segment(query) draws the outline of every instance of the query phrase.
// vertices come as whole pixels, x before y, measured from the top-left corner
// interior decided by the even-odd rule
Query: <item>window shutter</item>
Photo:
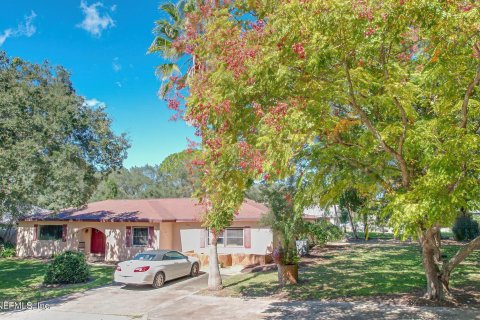
[[[62,227],[62,242],[66,242],[67,238],[67,224],[63,224]]]
[[[251,228],[249,227],[245,227],[244,230],[244,247],[247,248],[251,248]]]
[[[205,248],[206,236],[206,232],[209,232],[205,229],[201,229],[200,232],[200,248]]]
[[[131,237],[131,226],[127,226],[126,228],[126,232],[125,243],[126,247],[131,247],[131,242],[132,244]]]
[[[38,239],[38,224],[34,224],[34,230],[33,239],[34,241]]]
[[[148,243],[149,247],[153,247],[154,237],[154,228],[155,227],[152,226],[148,227]]]

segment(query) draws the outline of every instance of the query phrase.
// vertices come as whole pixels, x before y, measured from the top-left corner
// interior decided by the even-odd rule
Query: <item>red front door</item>
[[[105,241],[106,243],[105,235],[104,233],[96,229],[92,228],[91,241],[91,253],[101,254],[105,254]]]

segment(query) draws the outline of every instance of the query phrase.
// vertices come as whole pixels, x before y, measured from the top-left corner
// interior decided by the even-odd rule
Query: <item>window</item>
[[[146,227],[134,227],[133,230],[133,240],[132,242],[134,246],[147,246],[148,244],[148,228]]]
[[[62,238],[63,229],[62,225],[40,225],[39,228],[39,232],[38,239],[41,240],[61,240]]]
[[[142,253],[135,255],[133,259],[135,260],[139,260],[152,261],[155,259],[156,255],[154,254],[147,254]]]
[[[175,251],[172,251],[165,254],[164,253],[163,260],[175,260],[186,259],[186,257],[180,253]]]
[[[243,246],[244,244],[244,240],[243,229],[239,228],[235,229],[231,228],[232,229],[226,229],[226,241],[225,245],[228,246]]]
[[[227,229],[223,231],[218,235],[217,244],[217,245],[226,246],[238,246],[243,247],[244,245],[244,239],[243,228],[227,228]],[[211,236],[212,238],[211,232],[207,232],[207,244],[211,244]]]
[[[217,240],[217,245],[223,245],[224,243],[224,231],[223,231],[219,233]]]
[[[217,241],[217,245],[223,245],[224,243],[224,232],[222,231],[218,236]],[[207,227],[207,234],[206,245],[210,245],[211,244],[211,240],[212,236],[211,232]]]

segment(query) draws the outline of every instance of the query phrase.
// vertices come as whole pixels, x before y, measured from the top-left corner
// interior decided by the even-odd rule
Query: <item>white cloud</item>
[[[122,68],[121,64],[119,62],[119,58],[117,57],[115,57],[112,62],[112,67],[115,72],[119,72]]]
[[[84,99],[84,105],[91,108],[102,108],[106,107],[106,105],[105,103],[98,100],[94,98],[90,99]]]
[[[24,21],[21,23],[19,23],[17,27],[12,29],[12,28],[5,29],[0,36],[0,47],[7,39],[11,37],[18,37],[23,36],[30,37],[34,35],[36,31],[36,27],[33,23],[34,18],[38,15],[32,10],[30,14],[24,17]]]
[[[91,34],[96,37],[100,37],[103,31],[107,29],[115,26],[115,23],[108,13],[103,14],[99,11],[103,8],[103,3],[99,2],[94,3],[89,6],[86,2],[82,0],[80,6],[85,16],[83,21],[76,26],[85,30]]]
[[[115,4],[111,6],[110,9],[112,12],[115,12],[117,8],[117,5]]]
[[[36,16],[37,16],[35,12],[32,10],[30,15],[29,16],[25,16],[25,23],[23,24],[19,24],[17,31],[18,35],[26,35],[24,36],[31,37],[36,32],[36,28],[34,24],[33,26],[33,21]]]
[[[114,83],[116,84],[116,85],[121,88],[122,87],[122,83],[118,81]]]
[[[0,46],[3,45],[3,44],[6,40],[7,39],[11,36],[12,36],[12,29],[7,29],[2,32],[4,33],[0,35]]]

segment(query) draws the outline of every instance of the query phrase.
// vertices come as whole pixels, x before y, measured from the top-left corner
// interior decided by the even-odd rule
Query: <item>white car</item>
[[[114,278],[116,282],[127,284],[150,284],[155,288],[161,288],[166,281],[182,277],[189,275],[193,277],[197,276],[199,272],[200,266],[198,259],[193,257],[188,257],[177,251],[171,250],[152,250],[150,251],[145,251],[134,256],[133,260],[124,261],[118,264],[115,271]]]

